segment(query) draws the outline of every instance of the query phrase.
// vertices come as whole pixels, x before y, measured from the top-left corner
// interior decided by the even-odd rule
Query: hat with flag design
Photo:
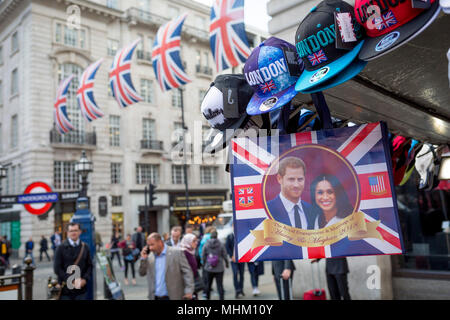
[[[283,40],[272,37],[263,42],[256,48],[252,52],[245,64],[244,69],[244,74],[248,83],[253,88],[254,94],[247,107],[247,114],[254,115],[270,112],[279,108],[291,101],[293,97],[297,94],[294,87],[298,77],[290,75],[288,63],[297,65],[299,70],[303,70],[303,66],[296,53],[295,47],[291,44]],[[289,51],[291,55],[290,61],[286,61],[285,54],[283,49]]]
[[[360,59],[368,61],[379,57],[395,49],[409,41],[426,29],[435,19],[440,11],[439,1],[435,0],[417,1],[429,4],[429,8],[425,9],[412,7],[415,0],[355,0],[355,16],[359,23],[363,26],[366,31],[367,37],[363,45],[359,54]]]
[[[294,89],[303,93],[310,93],[320,91],[340,84],[352,78],[364,68],[367,63],[356,58],[364,42],[364,30],[355,20],[353,7],[349,4],[343,1],[337,0],[325,0],[312,9],[308,15],[303,19],[298,28],[295,36],[295,40],[297,52],[304,63],[305,68]],[[335,26],[335,14],[347,14],[349,18],[348,29],[350,29],[352,36],[346,41],[353,44],[349,49],[337,48],[336,39],[336,34],[342,34],[340,26]]]

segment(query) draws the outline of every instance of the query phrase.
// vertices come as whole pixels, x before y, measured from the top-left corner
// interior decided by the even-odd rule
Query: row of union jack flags
[[[230,151],[234,230],[236,239],[235,250],[239,262],[249,262],[267,260],[302,259],[325,258],[343,256],[380,255],[403,254],[403,244],[393,188],[392,172],[387,139],[387,129],[383,123],[373,123],[346,128],[304,132],[280,136],[252,138],[236,138],[231,141]],[[254,247],[255,237],[252,231],[264,230],[264,221],[272,218],[266,209],[263,187],[264,180],[272,163],[292,149],[302,145],[324,146],[335,151],[351,165],[358,179],[360,199],[359,207],[354,210],[363,212],[366,223],[380,221],[376,229],[382,238],[364,238],[360,240],[350,241],[347,237],[332,244],[320,247],[301,247],[285,242],[280,246],[271,246],[267,245]],[[304,189],[310,182],[307,178]],[[308,172],[308,163],[306,163],[306,172]],[[305,190],[302,195],[302,201],[304,196]]]
[[[250,50],[245,31],[244,20],[244,0],[215,0],[211,10],[210,33],[210,42],[212,52],[218,72],[231,67],[235,67],[245,62],[250,54]],[[162,91],[174,89],[184,85],[192,81],[186,73],[183,67],[180,53],[181,31],[187,14],[183,14],[161,26],[157,32],[152,52],[152,62],[156,78]],[[140,40],[139,38],[132,43],[118,51],[114,58],[109,74],[109,82],[112,94],[121,109],[143,100],[134,87],[131,77],[131,63],[134,52]],[[102,58],[89,66],[82,74],[77,91],[77,101],[83,117],[89,122],[103,117],[104,113],[95,102],[94,95],[94,84],[95,76],[103,60]],[[74,76],[70,76],[60,82],[54,105],[54,120],[59,133],[64,134],[74,129],[67,114],[67,97],[71,80]]]

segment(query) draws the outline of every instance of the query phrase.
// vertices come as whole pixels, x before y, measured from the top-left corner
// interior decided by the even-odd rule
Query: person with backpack
[[[211,231],[211,237],[206,243],[202,251],[202,260],[204,264],[207,276],[208,282],[207,280],[206,299],[208,300],[210,299],[210,295],[212,283],[215,277],[220,300],[224,300],[223,276],[224,272],[224,262],[227,269],[229,265],[228,259],[225,247],[217,238],[217,231]]]
[[[136,248],[135,242],[131,240],[131,235],[127,234],[126,238],[127,239],[123,241],[122,248],[122,253],[125,263],[125,276],[124,281],[125,285],[129,285],[127,274],[128,276],[128,270],[129,266],[131,267],[132,279],[132,284],[136,286],[135,271],[135,263],[137,260],[139,256],[140,252],[138,248]]]

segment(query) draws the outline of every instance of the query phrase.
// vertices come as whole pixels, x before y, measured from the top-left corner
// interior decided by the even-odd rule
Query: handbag
[[[194,279],[194,292],[204,291],[204,283],[203,278],[199,275],[201,274],[197,274],[197,275]]]
[[[83,254],[85,245],[84,242],[81,242],[81,248],[76,260],[75,259],[74,265],[78,265],[78,264],[80,261]],[[60,299],[62,292],[63,289],[66,285],[67,284],[63,281],[60,288],[58,295],[56,296],[56,300],[60,300]]]

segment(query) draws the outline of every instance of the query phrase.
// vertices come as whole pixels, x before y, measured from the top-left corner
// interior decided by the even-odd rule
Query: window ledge
[[[398,269],[393,271],[392,275],[393,277],[406,278],[427,279],[446,280],[450,281],[450,272],[435,270],[431,270],[409,269]]]
[[[17,49],[15,51],[10,53],[10,58],[14,56],[14,55],[20,51],[21,50]]]
[[[16,94],[11,95],[9,99],[10,99],[10,101],[18,97],[19,97],[19,93],[14,93]]]

